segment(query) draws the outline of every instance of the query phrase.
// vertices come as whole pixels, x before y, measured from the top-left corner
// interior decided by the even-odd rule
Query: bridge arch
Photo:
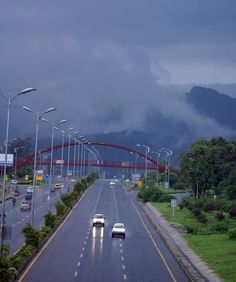
[[[139,151],[133,148],[126,146],[118,144],[110,143],[102,141],[83,141],[85,142],[80,141],[79,144],[84,145],[95,145],[109,147],[122,150],[136,154],[145,160],[145,159],[153,165],[152,168],[153,169],[161,171],[163,171],[166,169],[161,165],[156,163],[158,162],[149,156],[148,155],[146,159],[146,155]],[[23,159],[18,161],[16,166],[18,167],[16,168],[20,168],[26,165],[31,164],[33,160],[35,155],[31,154],[26,156]],[[51,152],[51,146],[44,148],[37,151],[36,155],[38,156],[47,152]],[[74,141],[71,141],[69,145],[69,143],[64,143],[64,148],[70,146],[78,145],[78,142]],[[56,150],[62,148],[63,144],[56,144],[53,146],[53,150]],[[101,166],[103,165],[98,165]]]

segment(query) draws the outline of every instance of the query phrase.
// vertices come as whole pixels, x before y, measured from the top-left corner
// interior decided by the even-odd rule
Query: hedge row
[[[56,214],[48,213],[44,216],[45,222],[44,226],[38,230],[34,229],[28,222],[23,228],[22,231],[25,237],[25,243],[22,247],[16,254],[9,258],[9,246],[4,245],[3,249],[2,256],[0,256],[0,276],[2,282],[6,282],[11,281],[17,277],[44,243],[63,220],[68,213],[73,207],[81,197],[85,191],[99,176],[95,173],[91,173],[90,175],[77,182],[74,186],[74,191],[69,192],[61,195],[61,199],[55,204],[56,210]]]

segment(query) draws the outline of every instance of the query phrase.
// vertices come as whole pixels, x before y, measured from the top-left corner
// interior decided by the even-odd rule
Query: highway
[[[126,192],[119,181],[114,185],[110,185],[110,180],[98,180],[89,188],[70,214],[65,222],[44,247],[33,262],[29,266],[19,281],[58,281],[80,281],[84,282],[95,281],[99,282],[122,281],[146,282],[159,281],[163,282],[172,281],[179,281],[183,282],[188,281],[188,279],[154,229],[141,209],[132,192]],[[111,237],[111,228],[115,222],[124,222],[126,229],[126,238],[124,239]],[[96,212],[105,214],[105,227],[92,227],[92,218]]]
[[[12,254],[18,250],[24,242],[24,236],[22,233],[22,229],[25,224],[31,222],[31,211],[20,211],[20,205],[22,201],[24,201],[25,196],[26,192],[28,186],[20,186],[19,191],[20,189],[20,194],[17,198],[16,204],[14,207],[11,200],[7,200],[5,203],[6,225],[12,227],[12,235],[11,239],[5,239],[3,244],[8,244],[10,247],[10,254]],[[54,193],[50,193],[50,185],[43,187],[36,187],[35,194],[35,202],[34,223],[34,227],[37,228],[41,227],[44,223],[44,216],[49,210],[55,213],[55,203],[59,200],[60,196],[60,192],[58,191]],[[61,191],[61,192],[65,192],[67,190],[67,186],[65,184]],[[47,199],[50,195],[50,201]]]

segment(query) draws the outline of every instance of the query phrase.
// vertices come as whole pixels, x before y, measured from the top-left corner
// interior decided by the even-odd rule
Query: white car
[[[105,223],[105,218],[103,214],[95,214],[95,216],[93,218],[93,226],[100,226],[104,227]]]
[[[23,211],[27,211],[31,210],[31,202],[29,201],[23,201],[20,206],[20,210]]]
[[[34,188],[31,186],[30,185],[27,189],[27,192],[33,193]]]
[[[54,186],[55,189],[58,189],[63,188],[63,183],[56,183]]]
[[[125,236],[125,227],[123,223],[116,223],[113,225],[112,232],[112,237],[119,236],[117,237],[122,237],[124,240]]]
[[[75,179],[71,179],[71,183],[75,183],[77,181]]]
[[[110,185],[115,185],[115,182],[114,181],[110,181]]]

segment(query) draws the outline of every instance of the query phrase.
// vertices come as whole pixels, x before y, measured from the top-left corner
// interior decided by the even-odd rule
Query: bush
[[[163,192],[159,189],[153,189],[152,196],[151,197],[151,201],[155,202],[158,201],[163,194]]]
[[[201,210],[200,209],[195,208],[191,211],[196,217],[199,216],[201,214]]]
[[[52,230],[49,226],[43,226],[39,231],[39,239],[40,243],[49,235]]]
[[[198,221],[204,224],[208,223],[207,222],[207,219],[205,214],[201,213],[197,216],[195,217],[199,220]]]
[[[38,248],[39,242],[39,231],[35,230],[31,225],[32,224],[27,223],[23,228],[22,231],[25,237],[25,243],[29,245],[31,245],[36,248]]]
[[[225,199],[216,199],[215,202],[215,209],[219,211],[228,212],[229,206],[229,201]]]
[[[236,207],[231,207],[229,210],[229,214],[231,218],[236,218]]]
[[[236,185],[231,185],[226,188],[226,193],[229,199],[232,200],[236,199]]]
[[[210,229],[211,231],[211,233],[227,233],[229,229],[228,225],[226,224],[228,223],[222,222],[218,222],[216,223],[211,225]]]
[[[175,199],[175,197],[171,195],[168,194],[164,194],[159,198],[159,202],[171,202],[172,199]]]
[[[223,221],[225,219],[225,215],[221,212],[217,212],[216,216],[215,216],[218,222],[219,221]]]
[[[55,204],[56,210],[56,214],[58,217],[62,217],[68,210],[68,208],[60,201],[59,201]]]
[[[45,226],[50,227],[52,230],[55,226],[57,217],[56,219],[56,215],[55,215],[50,212],[49,212],[44,216],[45,222]]]
[[[215,204],[213,200],[211,200],[207,202],[203,205],[203,209],[206,213],[207,212],[215,210]]]
[[[142,199],[144,203],[149,202],[147,201],[151,201],[153,193],[153,190],[155,189],[151,188],[142,188],[138,194],[139,195],[137,195],[139,199]]]
[[[185,226],[187,231],[187,233],[195,235],[199,233],[199,227],[196,225],[188,225],[190,226]]]
[[[229,230],[228,233],[229,239],[234,240],[236,240],[236,228],[233,228]]]

